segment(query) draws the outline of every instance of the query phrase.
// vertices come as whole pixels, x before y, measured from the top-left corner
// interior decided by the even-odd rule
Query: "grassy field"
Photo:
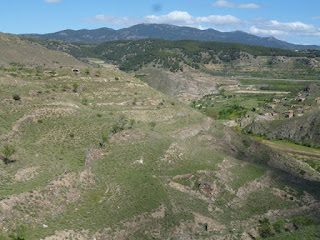
[[[307,86],[311,84],[320,81],[310,81],[302,80],[304,81],[294,80],[275,80],[255,79],[240,79],[238,80],[241,84],[246,85],[254,85],[258,87],[262,90],[282,91],[287,92],[295,93],[302,90]]]

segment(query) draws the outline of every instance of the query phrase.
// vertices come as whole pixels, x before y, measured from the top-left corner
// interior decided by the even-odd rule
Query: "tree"
[[[10,161],[10,159],[9,159],[16,151],[15,147],[14,146],[9,144],[5,144],[2,149],[2,153],[4,158],[4,161],[7,165]]]

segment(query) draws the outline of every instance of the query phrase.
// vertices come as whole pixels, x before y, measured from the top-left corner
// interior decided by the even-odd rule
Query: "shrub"
[[[15,94],[11,97],[16,101],[22,100],[21,99],[20,95],[16,94]]]
[[[87,98],[83,98],[82,100],[82,104],[85,105],[89,104],[88,103],[88,99]]]
[[[272,225],[270,223],[269,219],[265,218],[261,221],[260,226],[258,229],[258,231],[261,237],[266,238],[270,237],[270,236],[274,235]]]
[[[156,125],[156,122],[150,122],[149,124],[151,128],[152,132],[153,131]]]
[[[308,226],[314,224],[314,220],[310,218],[306,217],[297,217],[293,219],[293,223],[297,228],[301,228],[303,226]]]
[[[79,91],[78,90],[79,85],[76,83],[74,83],[73,86],[73,91],[75,92]]]
[[[2,152],[4,159],[4,161],[6,164],[10,162],[10,159],[9,159],[14,153],[15,155],[16,150],[14,146],[10,144],[5,144],[3,147]]]
[[[115,134],[120,131],[120,125],[117,123],[115,123],[112,127],[111,131],[114,135]]]
[[[102,135],[102,138],[100,143],[99,144],[101,148],[104,148],[105,147],[108,142],[109,144],[109,137],[106,135]]]
[[[17,227],[16,231],[13,233],[12,233],[9,235],[10,239],[17,240],[25,240],[26,238],[26,227],[23,225],[19,225],[21,226]]]
[[[285,221],[282,219],[279,220],[273,224],[273,227],[276,232],[279,233],[284,229],[285,225]]]
[[[135,123],[136,121],[134,119],[130,119],[129,126],[128,128],[131,129]]]

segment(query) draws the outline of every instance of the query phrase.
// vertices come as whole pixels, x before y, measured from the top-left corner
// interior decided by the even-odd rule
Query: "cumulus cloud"
[[[253,34],[257,35],[268,36],[275,36],[288,35],[288,33],[284,31],[276,30],[269,30],[257,28],[256,26],[252,26],[249,31]]]
[[[207,24],[211,26],[235,25],[241,24],[241,20],[233,16],[229,15],[211,15],[207,16],[195,17],[191,15],[187,12],[179,11],[174,11],[166,15],[155,16],[155,15],[146,16],[144,19],[144,22],[151,23],[164,23],[178,25],[188,26],[192,26],[196,27],[202,24]]]
[[[134,25],[139,23],[142,21],[138,18],[134,17],[120,17],[113,15],[96,15],[96,16],[90,19],[86,19],[85,21],[95,23],[100,23],[114,26],[119,27],[124,27]]]
[[[173,11],[166,15],[152,15],[146,16],[142,18],[128,17],[119,17],[112,15],[98,15],[90,19],[85,20],[91,22],[102,23],[119,27],[124,27],[134,25],[140,23],[150,23],[167,24],[171,24],[181,26],[185,26],[196,27],[202,29],[207,28],[201,25],[203,24],[211,27],[228,26],[233,25],[237,25],[241,24],[241,20],[233,16],[229,15],[216,15],[202,16],[196,17],[191,15],[187,12],[181,11]]]
[[[230,2],[229,2],[225,0],[220,0],[216,1],[213,5],[212,3],[212,6],[217,7],[233,8],[248,9],[256,9],[261,8],[261,6],[253,3],[245,4],[237,4]]]
[[[254,25],[250,27],[250,32],[254,34],[264,35],[271,36],[269,35],[282,36],[287,35],[308,36],[320,36],[320,29],[312,25],[303,23],[298,21],[296,22],[280,22],[276,20],[268,20],[258,19],[260,20],[256,20]]]
[[[63,0],[44,0],[45,2],[50,3],[58,3],[62,1]]]

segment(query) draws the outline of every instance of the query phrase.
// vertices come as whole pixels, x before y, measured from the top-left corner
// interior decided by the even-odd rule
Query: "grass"
[[[246,219],[271,209],[284,208],[291,208],[292,204],[276,197],[268,191],[258,191],[248,195],[248,203],[232,213],[226,205],[237,196],[225,189],[228,184],[236,190],[250,182],[260,178],[269,167],[252,164],[240,165],[242,162],[226,155],[225,150],[230,147],[219,144],[230,135],[219,122],[212,122],[208,131],[201,130],[202,124],[206,121],[203,114],[177,101],[146,86],[139,80],[118,71],[100,68],[91,70],[87,75],[84,68],[76,75],[65,69],[57,69],[58,77],[49,77],[37,72],[16,70],[17,77],[8,76],[0,71],[0,126],[1,144],[7,141],[4,135],[11,134],[9,141],[18,150],[12,157],[16,162],[6,165],[0,163],[0,198],[8,200],[14,195],[18,199],[13,204],[13,215],[6,215],[7,221],[0,226],[13,231],[18,223],[25,224],[27,228],[27,239],[39,239],[51,235],[56,231],[71,230],[80,231],[87,230],[90,236],[110,227],[110,234],[115,234],[119,230],[129,231],[135,229],[132,236],[148,239],[152,237],[149,233],[160,229],[160,239],[171,238],[174,231],[186,222],[194,223],[194,212],[224,223],[230,229],[230,219]],[[185,193],[173,188],[169,184],[173,177],[182,174],[194,174],[196,181],[215,182],[220,190],[212,202],[204,200],[209,198],[196,186],[191,190],[199,195]],[[80,181],[79,176],[85,169],[86,154],[91,146],[102,154],[92,162],[91,171],[94,184]],[[234,180],[229,180],[225,183],[219,181],[215,174],[219,169],[217,164],[222,162],[226,157],[238,166],[230,169]],[[16,181],[15,176],[18,172],[33,167],[38,167],[33,178],[23,181]],[[123,116],[129,121],[135,119],[133,126],[125,125],[125,130],[113,135],[111,129]],[[156,220],[149,215],[161,205],[165,207],[165,216]],[[183,132],[189,133],[199,128],[201,132],[184,140],[178,139],[176,133]],[[75,176],[70,180],[70,185],[52,186],[53,180],[64,179],[70,176]],[[258,104],[260,100],[248,97],[245,102],[247,110]],[[21,122],[20,126],[14,134],[11,129],[23,118],[29,115],[35,118]],[[223,213],[212,212],[208,211],[209,205],[222,209]],[[12,94],[19,94],[21,101],[12,101]],[[131,103],[134,98],[145,105],[135,105]],[[159,105],[151,105],[150,100],[164,102]],[[138,219],[144,219],[138,228],[134,226]],[[191,181],[180,182],[190,188]],[[243,150],[253,146],[242,144]],[[167,152],[169,156],[167,161],[162,160]],[[99,69],[101,77],[93,76]],[[105,141],[105,147],[100,147],[101,141]],[[77,92],[72,90],[77,82]],[[151,130],[150,122],[156,123]],[[190,236],[196,234],[189,229]],[[241,99],[235,97],[231,102]],[[240,141],[236,135],[231,137]],[[74,195],[76,200],[70,201]],[[85,105],[83,99],[88,99]]]
[[[245,186],[250,182],[260,178],[266,171],[266,168],[263,166],[258,165],[250,163],[240,169],[238,166],[231,168],[230,167],[230,172],[231,172],[234,179],[233,178],[232,184],[231,184],[234,190],[238,190],[240,187]]]
[[[313,168],[319,171],[320,167],[320,150],[318,149],[313,148],[300,145],[290,142],[283,140],[267,140],[261,137],[255,136],[253,138],[258,141],[270,147],[275,149],[275,150],[287,153],[291,155],[297,159],[303,161],[307,163]]]
[[[283,232],[273,237],[268,238],[268,239],[273,240],[284,240],[288,239],[297,240],[303,239],[314,240],[319,239],[319,225],[314,225],[310,226],[306,226],[296,231],[292,232]]]
[[[301,81],[289,80],[291,81],[285,80],[273,80],[253,79],[240,79],[238,80],[241,84],[246,85],[253,85],[260,86],[260,90],[265,90],[282,91],[297,92],[303,90],[305,87],[313,83],[315,83],[315,81]]]
[[[283,140],[264,140],[263,138],[259,137],[254,137],[254,139],[267,143],[269,142],[275,144],[281,148],[296,151],[307,152],[313,154],[318,155],[320,154],[320,150],[318,149],[308,147],[300,145],[290,142]]]
[[[260,215],[270,210],[281,209],[288,209],[292,208],[297,207],[297,204],[295,203],[290,202],[283,199],[274,195],[269,189],[262,189],[249,194],[247,198],[246,199],[245,204],[239,209],[237,214],[237,218],[242,219],[246,219],[251,217],[255,215]]]

